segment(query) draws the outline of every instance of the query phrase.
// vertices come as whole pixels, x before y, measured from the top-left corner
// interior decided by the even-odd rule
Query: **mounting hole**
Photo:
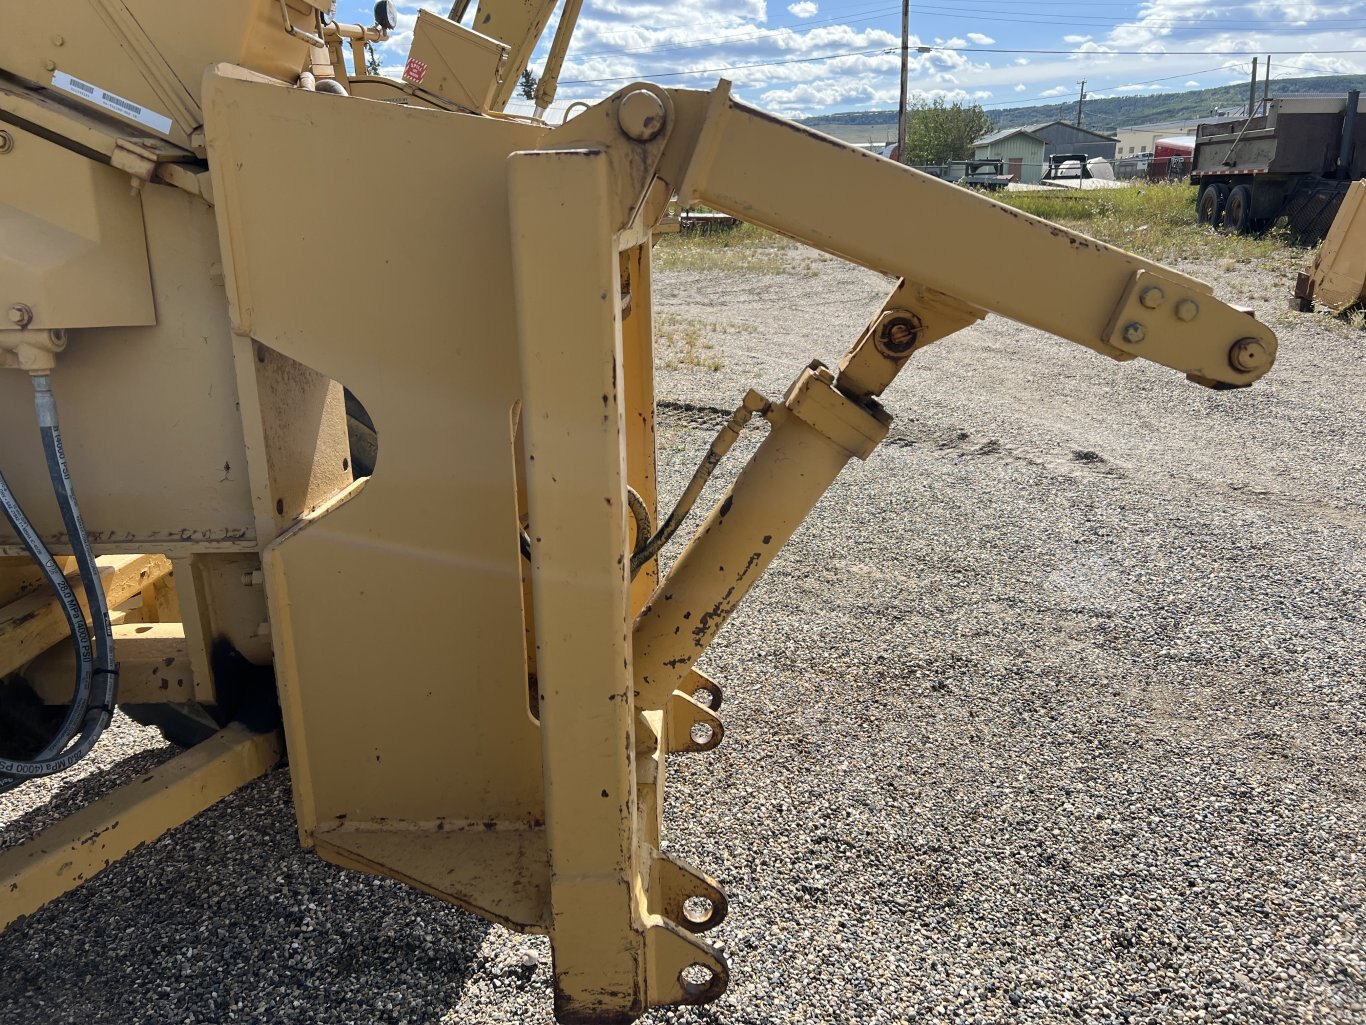
[[[350,461],[348,457],[344,457],[342,461],[342,469],[345,471],[350,469]]]
[[[284,504],[283,499],[277,499],[275,506],[277,515],[284,515]]]
[[[690,736],[693,742],[699,746],[708,744],[712,739],[714,735],[714,729],[709,723],[698,721],[693,724],[690,730]]]
[[[722,689],[712,681],[705,680],[698,683],[692,694],[693,700],[704,706],[714,713],[719,711],[722,704],[723,696]]]
[[[709,898],[701,896],[695,896],[685,899],[683,906],[683,914],[689,922],[699,925],[707,923],[712,917],[715,911],[714,904]]]
[[[708,991],[712,984],[715,976],[711,968],[701,963],[693,963],[682,970],[679,974],[679,982],[686,993],[690,996],[697,997]]]

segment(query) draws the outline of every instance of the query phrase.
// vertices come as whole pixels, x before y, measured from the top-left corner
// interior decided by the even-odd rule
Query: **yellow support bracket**
[[[150,843],[279,764],[284,748],[279,731],[257,734],[236,723],[143,776],[58,822],[32,839],[0,854],[0,929],[27,915],[91,878],[135,848]]]

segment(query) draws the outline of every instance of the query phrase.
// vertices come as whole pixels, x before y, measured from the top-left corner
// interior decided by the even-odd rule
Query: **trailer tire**
[[[1202,187],[1197,199],[1197,219],[1199,224],[1217,229],[1221,223],[1228,194],[1228,186],[1220,183],[1208,183]]]
[[[1254,233],[1256,226],[1252,213],[1252,190],[1246,185],[1239,185],[1232,188],[1224,202],[1223,219],[1223,226],[1230,232],[1241,235]]]

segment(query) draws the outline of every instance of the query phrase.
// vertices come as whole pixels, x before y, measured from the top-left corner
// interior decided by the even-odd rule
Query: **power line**
[[[653,72],[642,72],[632,75],[563,82],[560,85],[582,85],[664,78],[717,73],[719,72],[806,63],[850,57],[881,55],[890,55],[895,51],[885,47],[870,50],[855,51],[802,58],[683,71],[657,73]]]
[[[1098,19],[1072,16],[1060,11],[1040,12],[1042,17],[990,17],[990,15],[1013,15],[1021,12],[991,8],[950,7],[919,4],[916,12],[926,17],[961,19],[968,15],[978,20],[1028,24],[1088,25],[1103,27],[1114,27],[1118,24],[1143,25],[1143,19],[1139,17],[1127,19]],[[1216,21],[1197,18],[1160,16],[1153,23],[1172,31],[1202,31],[1231,27],[1251,31],[1276,31],[1286,27],[1282,23],[1254,21],[1250,19],[1222,20]],[[1329,26],[1336,27],[1359,28],[1366,22],[1359,18],[1335,20],[1316,20],[1313,24],[1315,30]]]
[[[899,12],[897,7],[862,7],[846,12],[865,16],[851,18],[844,16],[816,21],[804,20],[763,28],[756,26],[731,33],[681,42],[630,47],[614,50],[596,50],[576,52],[575,58],[639,55],[705,48],[713,44],[759,42],[783,32],[833,24],[860,24]],[[1250,26],[1247,19],[1232,21],[1211,21],[1195,18],[1163,17],[1160,25],[1170,32],[1202,32],[1228,26],[1243,29],[1251,27],[1270,32],[1285,26],[1271,24]],[[1057,20],[1064,12],[1042,11],[1043,18],[989,19],[1028,24],[1054,24],[1109,28],[1127,24],[1141,25],[1139,20],[1078,18],[1070,15]],[[948,7],[933,5],[917,5],[917,11],[928,17],[941,18],[1013,13],[992,8]],[[1366,27],[1366,20],[1315,21],[1314,28]],[[1262,6],[1254,4],[1233,4],[1220,8],[1226,14],[1242,9],[1261,10]],[[1097,0],[1086,7],[1118,6],[1132,9],[1132,3],[1109,3]],[[1040,0],[1038,5],[1030,0],[1030,8],[1049,2]],[[1010,0],[991,0],[995,3],[1008,3]],[[1071,51],[1034,51],[1067,53]]]
[[[1061,87],[1057,87],[1064,91],[1027,97],[1014,97],[1009,99],[977,104],[983,107],[995,107],[1027,104],[1036,100],[1056,100],[1058,106],[1067,106],[1071,101],[1063,98],[1067,91]],[[1232,65],[1226,64],[1218,67],[1195,71],[1184,72],[1180,74],[1131,84],[1137,86],[1153,85],[1179,78],[1186,78],[1228,70],[1242,70],[1245,65]]]
[[[1093,50],[1021,49],[934,46],[933,49],[964,53],[985,53],[1053,55],[1128,56],[1164,57],[1168,56],[1243,57],[1249,58],[1261,55],[1302,55],[1311,52],[1318,55],[1366,54],[1366,49],[1308,50],[1280,50],[1220,51],[1208,50],[1186,51],[1165,50],[1161,51],[1100,49]]]
[[[598,50],[575,53],[576,58],[639,55],[671,51],[705,48],[715,44],[760,42],[785,30],[815,27],[834,24],[848,25],[877,20],[900,9],[896,7],[863,8],[871,13],[856,18],[838,17],[816,21],[806,20],[764,28],[754,26],[731,33],[711,37],[693,38],[687,42],[661,44],[612,50]]]
[[[881,47],[875,49],[852,51],[808,57],[669,72],[640,71],[629,75],[580,80],[563,81],[561,85],[582,85],[689,76],[814,62],[851,57],[862,57],[893,54],[893,48]],[[1274,56],[1285,55],[1304,55],[1303,50],[1215,51],[1135,51],[1100,49],[1094,51],[1005,48],[977,48],[934,46],[932,50],[961,53],[982,53],[1056,55],[1171,57],[1175,56],[1234,57],[1251,57],[1269,53]],[[1315,55],[1364,54],[1366,49],[1314,50]]]

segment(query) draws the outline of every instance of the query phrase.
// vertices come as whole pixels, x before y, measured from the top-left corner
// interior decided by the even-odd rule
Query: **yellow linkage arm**
[[[739,103],[724,83],[710,94],[669,89],[676,114],[673,137],[660,171],[688,205],[702,203],[870,268],[895,275],[966,303],[1050,332],[1120,360],[1142,357],[1181,371],[1205,385],[1246,386],[1262,376],[1275,360],[1276,338],[1266,326],[1215,298],[1209,285],[1142,258]]]
[[[519,79],[540,39],[558,0],[480,0],[471,26],[475,31],[504,43],[509,49],[506,65],[490,105],[491,109],[501,111],[512,96],[519,83]],[[457,3],[451,13],[455,21],[461,20],[469,3]]]

